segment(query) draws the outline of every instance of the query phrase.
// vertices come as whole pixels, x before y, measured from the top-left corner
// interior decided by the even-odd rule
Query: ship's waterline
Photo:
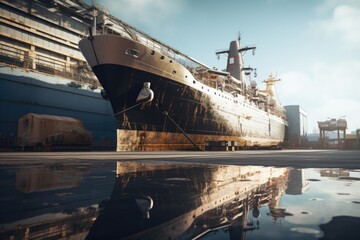
[[[185,150],[194,149],[194,147],[182,133],[162,132],[150,131],[117,129],[117,151],[150,151],[173,150]],[[280,143],[276,140],[272,140],[260,138],[254,138],[245,140],[243,137],[210,135],[196,134],[187,134],[191,139],[196,142],[201,149],[206,149],[205,142],[209,141],[230,142],[236,142],[240,148],[247,148],[255,145],[261,147],[276,146]],[[235,148],[228,148],[228,150],[235,150]]]

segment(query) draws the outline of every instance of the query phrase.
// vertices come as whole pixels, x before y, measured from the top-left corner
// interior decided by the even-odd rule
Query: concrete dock
[[[360,151],[356,150],[264,150],[259,150],[257,151],[216,152],[207,151],[203,152],[181,151],[151,152],[6,152],[0,153],[0,164],[6,164],[26,162],[61,161],[65,160],[74,161],[86,160],[97,161],[139,161],[144,160],[149,161],[167,161],[183,163],[200,163],[211,164],[234,165],[251,165],[272,166],[283,167],[306,168],[335,168],[360,169]]]

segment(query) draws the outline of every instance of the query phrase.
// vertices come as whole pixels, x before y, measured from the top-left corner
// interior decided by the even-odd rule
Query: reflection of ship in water
[[[197,165],[191,164],[181,165],[161,163],[117,162],[117,174],[112,194],[109,200],[102,203],[100,214],[89,232],[88,239],[184,239],[199,238],[209,232],[218,229],[226,229],[232,239],[246,239],[246,231],[251,231],[259,228],[260,207],[266,205],[275,210],[281,195],[286,188],[287,170],[283,168],[226,166],[214,165]]]
[[[25,193],[41,191],[47,191],[51,190],[72,188],[77,186],[82,182],[82,177],[90,171],[90,166],[85,164],[80,165],[78,164],[68,164],[64,165],[54,164],[50,164],[46,165],[26,167],[21,168],[16,171],[16,188],[21,191]]]
[[[278,182],[277,194],[273,194],[275,196],[269,204],[269,208],[270,212],[268,213],[276,223],[280,218],[280,221],[287,216],[293,216],[292,213],[287,212],[285,208],[279,208],[279,203],[283,192],[289,195],[300,195],[304,192],[309,188],[309,183],[306,177],[306,170],[302,169],[290,169],[287,175],[286,184]]]
[[[25,164],[15,167],[9,166],[5,167],[0,167],[0,181],[2,188],[0,196],[0,239],[84,239],[99,213],[99,208],[98,203],[108,197],[111,191],[111,186],[107,190],[105,187],[99,188],[99,185],[107,186],[107,181],[113,182],[113,163],[110,167],[104,166],[100,169],[93,169],[89,163],[57,163],[56,162],[45,164]]]
[[[3,226],[0,230],[0,239],[12,239],[16,240],[33,239],[85,239],[86,236],[98,213],[98,208],[94,207],[89,207],[82,209],[80,208],[70,213],[42,215],[35,219],[29,219],[29,221],[36,220],[39,222],[29,224],[26,222],[21,222],[17,227],[15,226],[11,229],[7,229]]]

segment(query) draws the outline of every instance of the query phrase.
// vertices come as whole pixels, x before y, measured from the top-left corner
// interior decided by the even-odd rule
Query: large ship
[[[279,79],[272,75],[264,81],[267,89],[259,90],[255,80],[250,81],[246,76],[252,73],[253,68],[245,67],[242,58],[244,53],[256,47],[240,46],[240,38],[231,42],[228,50],[216,52],[228,55],[227,67],[226,71],[218,71],[143,33],[103,13],[98,14],[96,19],[102,23],[105,29],[102,33],[92,31],[89,36],[80,41],[79,47],[104,89],[110,100],[116,118],[117,136],[117,150],[179,150],[199,148],[203,150],[206,143],[224,141],[240,147],[268,147],[281,148],[284,138],[287,121],[285,111],[276,95],[274,85]],[[112,31],[106,30],[106,26],[111,26]]]
[[[0,0],[0,150],[9,150],[18,144],[17,137],[23,137],[18,135],[18,120],[28,113],[42,114],[76,118],[84,123],[85,128],[91,131],[93,148],[114,149],[116,142],[116,133],[115,122],[110,102],[101,95],[102,88],[98,81],[86,62],[78,47],[79,40],[88,35],[88,28],[94,24],[91,15],[91,6],[76,0],[59,1],[53,0]]]

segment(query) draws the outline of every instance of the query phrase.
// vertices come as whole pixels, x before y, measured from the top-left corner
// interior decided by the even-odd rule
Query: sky
[[[308,133],[318,131],[317,121],[323,121],[333,118],[346,118],[348,125],[348,134],[360,127],[360,0],[354,0],[225,0],[219,1],[211,0],[94,0],[95,4],[100,5],[112,15],[155,38],[211,67],[226,69],[226,56],[222,56],[218,60],[215,51],[229,48],[229,43],[237,38],[240,32],[242,46],[255,45],[257,48],[254,56],[249,52],[244,55],[245,66],[250,66],[257,69],[257,82],[260,89],[265,87],[263,82],[271,73],[276,74],[281,80],[276,87],[278,97],[282,105],[299,105],[308,113]]]

